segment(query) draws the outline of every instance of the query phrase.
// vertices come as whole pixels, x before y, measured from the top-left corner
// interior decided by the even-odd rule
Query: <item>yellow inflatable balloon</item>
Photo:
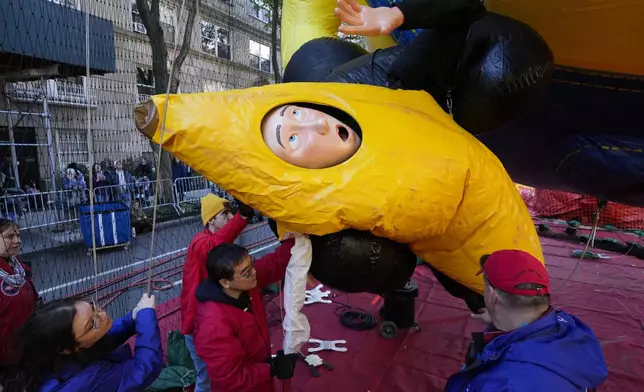
[[[136,107],[136,124],[140,131],[237,198],[277,221],[281,231],[324,235],[350,228],[367,231],[408,245],[413,252],[450,277],[471,289],[482,292],[482,279],[477,276],[479,257],[499,249],[522,249],[543,260],[540,242],[530,216],[515,186],[499,160],[479,141],[461,128],[425,92],[394,90],[366,85],[313,83],[290,83],[224,92],[170,95],[167,103],[165,95],[158,95]],[[356,120],[362,132],[362,142],[356,153],[344,162],[328,168],[308,169],[294,166],[277,157],[264,141],[261,130],[263,118],[276,107],[301,102],[311,103],[339,109]],[[161,128],[164,115],[166,127],[161,141]]]

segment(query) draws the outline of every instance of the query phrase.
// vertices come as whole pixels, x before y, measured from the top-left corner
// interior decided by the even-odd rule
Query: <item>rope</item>
[[[590,246],[592,245],[594,247],[595,236],[596,236],[600,214],[606,204],[603,200],[598,200],[598,204],[597,209],[594,215],[594,220],[592,229],[583,251],[570,274],[566,279],[564,283],[564,287],[566,286],[574,274],[577,270],[584,257],[587,253]]]
[[[91,231],[92,241],[92,257],[94,273],[93,279],[95,288],[94,293],[94,300],[98,302],[98,265],[96,248],[96,244],[94,208],[94,187],[93,180],[94,158],[93,150],[89,153],[89,190],[90,212]],[[88,91],[88,84],[90,80],[90,20],[91,8],[92,0],[87,0],[87,5],[88,9],[85,13],[85,38],[86,64],[85,69],[86,77],[84,85],[85,93],[85,97],[89,96]],[[86,108],[87,142],[91,141],[91,103],[88,99]],[[100,306],[100,303],[96,302]]]
[[[173,55],[170,64],[171,68],[166,89],[163,117],[161,123],[161,131],[160,136],[159,151],[157,159],[157,168],[159,168],[159,173],[161,173],[161,163],[163,152],[162,145],[165,132],[170,90],[175,70],[174,63],[179,45],[178,41],[180,34],[175,34]],[[148,259],[150,259],[154,251],[154,246],[156,230],[158,203],[159,187],[160,181],[156,181],[153,208],[152,227],[150,245],[148,253]],[[147,282],[146,292],[148,296],[151,294],[152,284],[152,270],[153,266],[151,262],[148,267]],[[179,18],[183,17],[185,8],[185,0],[182,0],[181,7],[179,13]],[[199,15],[199,1],[195,0],[197,9],[196,11]],[[189,32],[185,32],[189,34],[192,30]]]

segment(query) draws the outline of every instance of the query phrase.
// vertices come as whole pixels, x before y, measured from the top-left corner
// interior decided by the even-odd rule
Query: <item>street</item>
[[[85,298],[96,298],[98,305],[105,308],[112,317],[118,317],[133,309],[147,287],[149,268],[151,264],[152,288],[159,304],[166,302],[179,295],[186,248],[195,233],[202,229],[201,222],[197,216],[177,222],[169,222],[155,231],[154,252],[150,252],[151,233],[137,235],[127,249],[119,248],[101,250],[97,251],[96,263],[83,244],[76,243],[72,245],[23,254],[23,259],[31,263],[34,284],[44,300],[48,301],[57,298],[79,295]],[[257,256],[265,253],[275,246],[276,239],[265,222],[248,226],[237,242],[249,248]],[[22,248],[29,248],[28,243]]]

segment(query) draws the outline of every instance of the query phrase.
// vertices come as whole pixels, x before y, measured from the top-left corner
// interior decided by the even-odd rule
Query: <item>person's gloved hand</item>
[[[270,360],[271,376],[275,376],[281,380],[293,378],[295,366],[295,361],[296,357],[295,354],[290,354],[286,355],[283,350],[280,350],[275,357]]]
[[[154,295],[150,295],[149,297],[147,293],[144,293],[142,297],[137,305],[134,309],[132,313],[133,319],[136,320],[136,316],[138,312],[142,309],[148,308],[155,309],[156,307],[156,299]]]
[[[255,214],[254,210],[252,208],[238,200],[236,200],[238,207],[238,212],[244,219],[248,220],[252,218]]]

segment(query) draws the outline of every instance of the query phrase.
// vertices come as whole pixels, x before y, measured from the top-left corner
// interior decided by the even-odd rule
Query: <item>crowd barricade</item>
[[[85,188],[73,188],[47,192],[34,192],[28,193],[17,189],[5,190],[0,199],[0,213],[2,217],[17,222],[22,230],[59,226],[63,229],[68,229],[78,222],[79,218],[77,205],[89,202],[89,190]]]
[[[174,180],[174,190],[177,207],[182,213],[185,212],[185,208],[187,204],[198,206],[200,199],[211,192],[211,182],[210,182],[202,176],[193,176],[191,177],[182,177]]]
[[[5,190],[4,194],[0,196],[0,215],[5,218],[10,219],[18,223],[22,231],[37,228],[54,227],[58,226],[65,230],[70,230],[78,225],[79,217],[77,205],[90,203],[89,190],[85,187],[47,192],[40,192],[28,193],[18,190]],[[160,180],[140,180],[123,185],[116,185],[104,186],[94,188],[94,203],[121,201],[131,208],[138,208],[149,211],[154,208],[154,197],[158,184],[159,196],[156,207],[171,206],[179,216],[186,212],[183,207],[187,203],[193,204],[198,209],[200,199],[207,194],[214,193],[234,203],[234,199],[214,184],[201,176],[177,178],[173,181],[168,179]]]
[[[162,180],[140,180],[122,185],[111,185],[98,187],[94,189],[95,203],[120,201],[126,204],[130,208],[134,210],[141,209],[141,210],[152,209],[154,206],[154,197],[158,187],[159,194],[157,200],[157,207],[166,206],[172,206],[176,211],[178,215],[182,213],[177,209],[172,181],[168,179]]]

